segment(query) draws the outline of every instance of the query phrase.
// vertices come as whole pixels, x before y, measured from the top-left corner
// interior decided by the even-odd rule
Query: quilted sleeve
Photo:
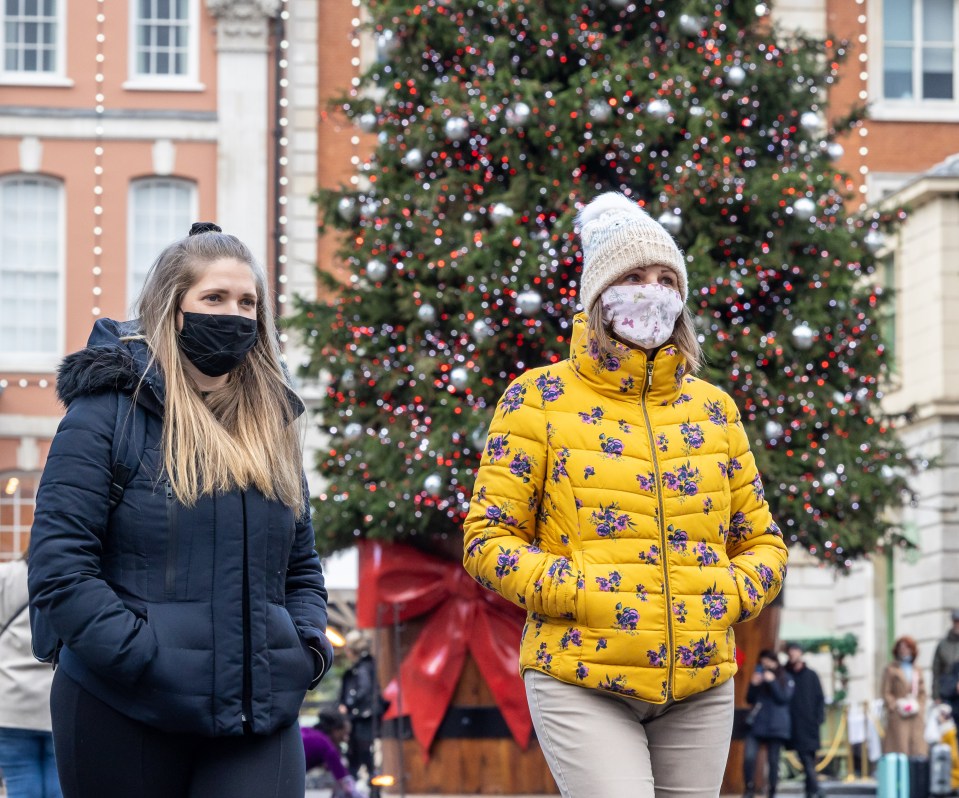
[[[464,526],[465,536],[464,567],[479,583],[530,612],[551,617],[574,617],[576,593],[572,564],[568,558],[546,552],[534,544],[537,513],[544,489],[547,449],[545,412],[534,404],[525,378],[521,377],[508,388],[500,400],[490,427],[469,510]]]
[[[726,397],[729,435],[729,460],[727,468],[731,498],[730,521],[726,547],[742,604],[742,609],[737,623],[753,618],[778,595],[786,574],[787,550],[781,531],[773,519],[765,498],[762,480],[757,468],[739,412],[731,398]]]

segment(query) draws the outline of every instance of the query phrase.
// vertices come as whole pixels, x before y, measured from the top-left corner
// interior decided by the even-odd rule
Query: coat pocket
[[[157,641],[157,653],[141,678],[141,686],[146,689],[175,695],[207,698],[213,694],[214,686],[212,641],[213,637],[212,608],[208,602],[164,602],[147,604],[147,622]]]
[[[271,681],[274,693],[306,693],[315,675],[315,662],[314,655],[300,635],[289,613],[285,607],[273,603],[267,605],[267,639],[269,654]]]

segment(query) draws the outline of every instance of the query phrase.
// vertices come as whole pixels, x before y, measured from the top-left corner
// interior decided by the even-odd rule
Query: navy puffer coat
[[[98,320],[87,347],[63,360],[56,389],[67,410],[52,444],[38,492],[29,563],[29,580],[35,636],[62,640],[58,667],[91,693],[125,715],[163,730],[212,736],[271,733],[296,721],[305,693],[332,664],[332,649],[325,636],[327,596],[308,512],[298,519],[291,509],[253,489],[202,497],[192,508],[176,501],[163,470],[161,440],[164,391],[160,373],[146,371],[149,353],[143,341],[121,342],[120,337],[133,331],[132,323]],[[113,440],[118,408],[131,405],[119,400],[119,392],[131,393],[146,372],[132,423],[144,425],[139,464],[114,511],[109,509]],[[291,393],[292,416],[304,409]]]
[[[761,704],[748,734],[761,740],[773,740],[788,741],[791,735],[791,726],[790,703],[795,687],[793,677],[781,667],[774,680],[769,682],[764,681],[758,685],[750,683],[747,694],[747,703],[754,707]]]

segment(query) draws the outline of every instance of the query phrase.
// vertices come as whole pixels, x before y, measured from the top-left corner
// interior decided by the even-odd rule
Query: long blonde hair
[[[684,305],[681,313],[674,326],[672,334],[667,343],[673,344],[686,359],[685,374],[695,374],[702,368],[703,362],[702,349],[696,333],[693,316],[689,309]],[[588,311],[587,325],[590,338],[603,356],[618,354],[616,341],[612,333],[612,327],[604,322],[601,297],[597,297]]]
[[[234,236],[212,231],[189,236],[168,246],[155,261],[135,305],[142,335],[164,377],[166,395],[163,428],[163,463],[176,498],[190,507],[200,496],[231,490],[253,488],[293,509],[299,515],[305,511],[301,438],[281,360],[272,306],[265,273],[246,246]],[[184,370],[184,356],[178,344],[177,316],[184,294],[198,281],[210,263],[223,258],[232,258],[249,265],[256,287],[257,342],[242,364],[231,372],[228,381],[205,401],[192,377]]]

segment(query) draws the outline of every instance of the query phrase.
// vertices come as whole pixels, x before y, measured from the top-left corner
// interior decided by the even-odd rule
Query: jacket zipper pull
[[[653,363],[647,363],[647,379],[648,385],[651,389],[653,382]]]
[[[173,493],[171,484],[168,479],[165,484],[166,490],[166,497],[169,501],[173,499]]]

